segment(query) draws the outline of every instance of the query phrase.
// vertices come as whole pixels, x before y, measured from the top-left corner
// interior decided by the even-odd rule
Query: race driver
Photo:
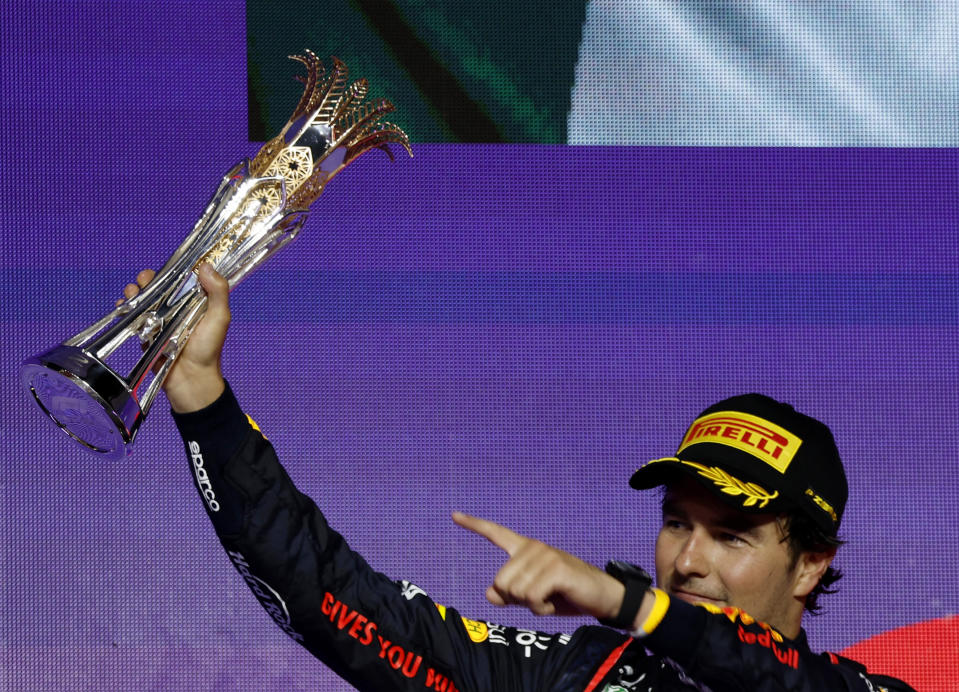
[[[812,654],[801,628],[802,613],[837,575],[829,567],[839,541],[835,538],[847,496],[845,475],[828,427],[760,394],[734,397],[706,409],[688,429],[675,455],[644,464],[630,480],[634,488],[663,487],[663,523],[656,544],[657,589],[640,567],[612,561],[604,570],[492,522],[456,513],[453,520],[500,546],[509,555],[486,594],[494,605],[519,604],[538,614],[587,614],[603,625],[580,627],[571,634],[548,634],[471,620],[434,601],[409,581],[395,582],[370,568],[328,524],[314,502],[296,490],[258,426],[243,413],[221,373],[220,358],[230,318],[227,283],[205,263],[198,276],[209,297],[208,309],[164,384],[204,506],[231,561],[277,625],[359,690],[470,692],[605,692],[671,690],[823,691],[828,690],[910,690],[902,681],[867,673],[862,666],[832,654]],[[123,291],[128,299],[153,278],[147,269]]]

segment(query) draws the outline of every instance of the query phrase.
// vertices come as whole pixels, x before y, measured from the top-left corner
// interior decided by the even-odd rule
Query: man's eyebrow
[[[710,523],[717,526],[735,533],[753,535],[760,535],[759,523],[748,514],[732,511],[718,516]],[[688,519],[688,513],[673,499],[669,495],[663,497],[662,506],[662,516],[672,516],[683,520]]]
[[[663,516],[669,515],[678,517],[679,518],[685,518],[687,517],[686,513],[673,499],[668,496],[664,496],[662,503],[662,512]]]
[[[718,525],[735,533],[755,535],[760,535],[759,525],[751,516],[741,513],[734,513],[720,516],[715,523]]]

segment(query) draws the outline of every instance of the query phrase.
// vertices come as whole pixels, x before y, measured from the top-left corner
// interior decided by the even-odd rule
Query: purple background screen
[[[274,443],[293,477],[373,565],[473,617],[556,631],[580,624],[494,610],[482,597],[503,556],[448,520],[454,508],[486,516],[599,563],[614,557],[651,566],[659,496],[628,489],[628,475],[645,460],[672,453],[687,425],[704,406],[730,394],[762,390],[830,423],[848,467],[851,490],[838,564],[847,574],[839,594],[823,598],[826,613],[805,623],[814,647],[837,650],[888,629],[957,613],[959,335],[959,154],[953,149],[731,149],[415,144],[415,159],[367,154],[328,186],[299,239],[237,289],[225,368],[240,401]],[[4,4],[0,152],[4,249],[0,262],[2,460],[0,464],[0,689],[335,690],[345,686],[274,626],[229,563],[206,520],[165,403],[157,402],[129,459],[115,464],[94,460],[46,423],[17,383],[18,363],[101,317],[140,267],[161,265],[191,227],[223,172],[259,147],[247,141],[243,3],[16,2]]]

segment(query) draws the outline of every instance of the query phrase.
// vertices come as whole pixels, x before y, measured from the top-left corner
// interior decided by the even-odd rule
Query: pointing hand
[[[511,604],[524,606],[537,615],[590,615],[601,619],[615,617],[623,601],[624,585],[595,566],[585,562],[570,554],[515,532],[497,523],[454,511],[452,518],[455,523],[485,538],[506,552],[510,557],[496,575],[486,594],[488,600],[499,607]]]

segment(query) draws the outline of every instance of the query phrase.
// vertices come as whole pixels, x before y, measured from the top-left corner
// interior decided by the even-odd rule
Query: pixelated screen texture
[[[806,621],[813,648],[837,650],[889,630],[958,613],[955,420],[959,419],[956,151],[947,149],[719,149],[424,144],[412,159],[368,153],[330,184],[298,239],[237,289],[225,370],[244,407],[272,440],[293,478],[373,565],[473,617],[554,631],[568,630],[583,621],[543,620],[489,606],[482,597],[503,556],[450,524],[453,508],[485,516],[602,564],[612,556],[651,566],[659,498],[627,488],[627,476],[645,460],[673,452],[685,427],[704,406],[732,393],[757,390],[791,402],[831,424],[849,469],[851,493],[839,563],[847,575],[822,616]],[[17,364],[99,318],[139,268],[161,264],[195,221],[223,172],[257,147],[247,142],[243,5],[176,2],[143,8],[122,2],[44,3],[20,0],[2,8],[4,94],[0,157],[5,252],[0,256],[3,458],[0,464],[0,657],[0,689],[342,690],[342,682],[275,628],[224,555],[197,499],[183,449],[162,401],[150,415],[131,458],[117,464],[91,459],[45,421],[18,385]]]
[[[622,2],[618,0],[596,0],[588,2],[571,100],[567,141],[577,144],[727,145],[740,146],[955,146],[959,141],[959,17],[954,0],[870,0],[851,2],[716,2],[712,0]]]

